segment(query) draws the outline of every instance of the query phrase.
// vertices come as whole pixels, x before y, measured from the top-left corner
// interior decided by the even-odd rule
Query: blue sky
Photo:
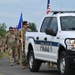
[[[46,15],[47,5],[47,0],[0,0],[0,23],[5,23],[7,25],[7,29],[11,26],[16,27],[17,23],[18,24],[21,12],[23,13],[23,20],[27,20],[29,22],[33,22],[37,25],[37,29],[38,28],[41,22],[43,17]],[[51,11],[52,9],[56,10],[60,9],[63,10],[63,9],[67,10],[71,9],[72,10],[73,8],[73,11],[75,7],[74,3],[75,5],[75,0],[70,1],[72,0],[62,0],[64,1],[60,0],[51,0]]]
[[[15,27],[17,24],[18,24],[21,12],[23,13],[23,20],[27,20],[29,22],[34,22],[37,26],[38,27],[39,27],[38,23],[39,25],[41,21],[43,16],[45,15],[46,11],[46,2],[48,1],[44,0],[45,1],[39,0],[0,0],[0,23],[4,23],[3,22],[7,25],[7,29],[11,26]]]

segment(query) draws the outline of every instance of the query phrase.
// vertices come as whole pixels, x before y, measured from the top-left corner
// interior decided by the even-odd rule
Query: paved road
[[[35,73],[29,71],[31,70],[27,69],[23,69],[22,70],[21,65],[16,65],[14,62],[14,66],[10,66],[7,58],[3,59],[0,59],[0,75],[59,75],[58,71],[53,69],[48,68],[47,65],[48,64],[42,64],[41,68],[40,66],[40,71],[39,72],[35,72]]]

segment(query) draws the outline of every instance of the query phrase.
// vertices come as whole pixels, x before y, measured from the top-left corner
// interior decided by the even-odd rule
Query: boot
[[[10,66],[13,66],[13,63],[10,63]]]

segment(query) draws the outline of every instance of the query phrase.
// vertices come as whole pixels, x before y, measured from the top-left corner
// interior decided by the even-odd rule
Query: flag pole
[[[46,14],[49,14],[50,12],[50,0],[47,0],[47,10]]]
[[[22,42],[21,40],[22,46],[22,52],[23,50],[23,31],[21,30],[21,36]],[[22,22],[21,24],[21,28],[22,28]]]
[[[21,34],[20,39],[22,47],[22,52],[23,50],[23,36],[22,25],[23,20],[22,15],[22,11],[21,13],[18,25],[17,30],[21,29],[20,32],[20,36]]]
[[[22,46],[22,52],[23,50],[23,31],[21,30],[21,36],[22,42],[21,40]],[[22,25],[23,19],[21,22],[21,29],[23,28]],[[22,12],[21,11],[21,16],[23,16]]]

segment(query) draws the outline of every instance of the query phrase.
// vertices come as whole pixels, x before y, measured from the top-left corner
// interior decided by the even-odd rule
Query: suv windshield
[[[60,17],[61,29],[61,30],[66,31],[68,31],[75,30],[75,16],[62,16],[64,17]]]

